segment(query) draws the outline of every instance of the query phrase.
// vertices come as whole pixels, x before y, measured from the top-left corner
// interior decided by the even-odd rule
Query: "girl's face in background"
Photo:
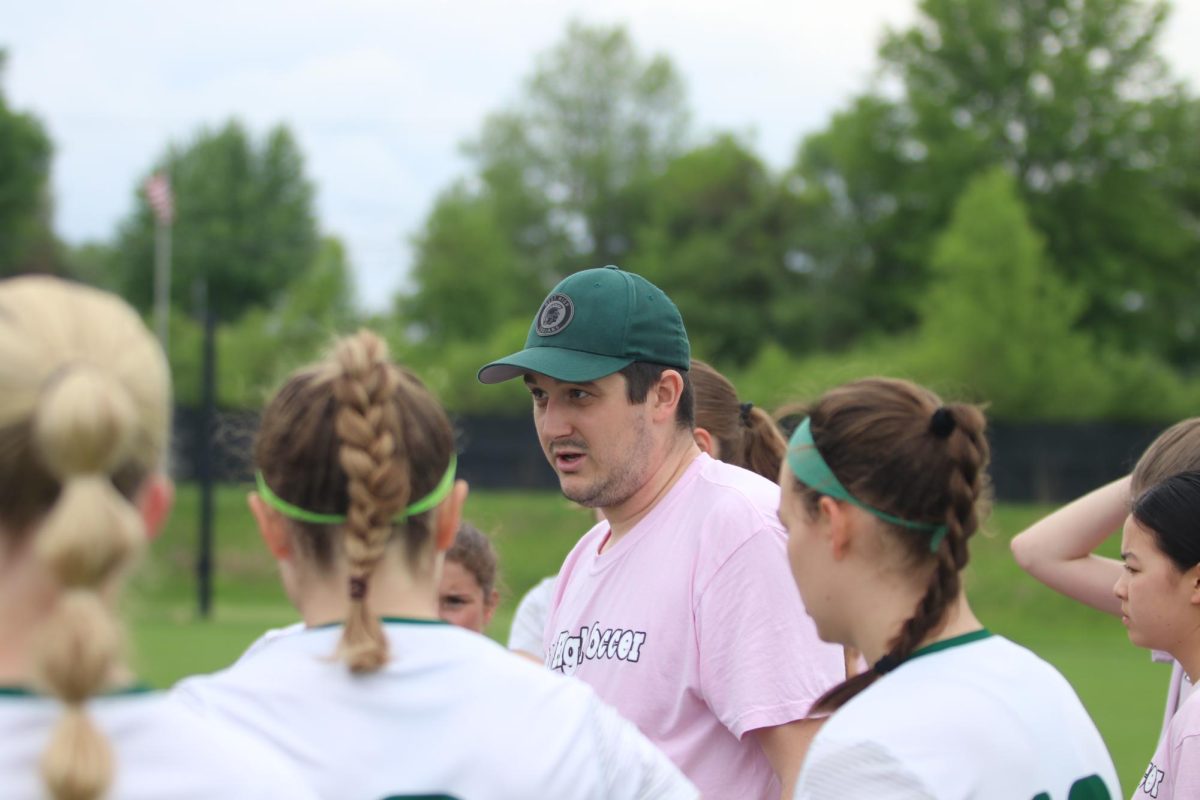
[[[448,559],[444,562],[439,590],[439,615],[441,619],[454,625],[480,633],[484,631],[491,620],[495,610],[495,597],[485,597],[484,591],[473,574],[458,562]]]

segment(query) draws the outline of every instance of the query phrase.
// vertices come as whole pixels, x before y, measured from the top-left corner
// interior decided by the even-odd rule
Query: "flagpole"
[[[171,232],[174,216],[174,200],[168,175],[165,171],[157,171],[146,180],[143,188],[156,222],[155,234],[154,295],[154,312],[156,332],[163,350],[169,356],[169,323],[171,260]]]
[[[171,228],[170,222],[160,217],[156,223],[155,250],[154,311],[156,331],[164,353],[169,353],[169,307],[170,285]]]

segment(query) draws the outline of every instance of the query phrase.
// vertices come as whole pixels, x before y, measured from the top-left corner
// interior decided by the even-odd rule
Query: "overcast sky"
[[[291,126],[307,159],[323,230],[341,237],[348,246],[363,306],[381,310],[404,281],[410,257],[408,238],[420,225],[438,190],[467,169],[458,145],[477,131],[484,115],[515,97],[536,56],[561,38],[568,20],[626,23],[642,51],[666,53],[686,78],[699,134],[725,128],[749,134],[759,153],[776,169],[788,165],[801,136],[824,125],[832,112],[867,83],[875,64],[875,49],[884,26],[902,26],[913,19],[913,0],[609,0],[605,4],[548,0],[409,2],[398,0],[164,2],[160,0],[0,0],[0,47],[10,51],[4,89],[12,105],[40,116],[56,146],[53,173],[57,232],[71,242],[110,238],[117,222],[131,210],[135,185],[169,141],[187,141],[201,125],[218,125],[236,115],[260,133],[279,121]],[[1162,46],[1175,74],[1200,88],[1200,1],[1178,0]]]

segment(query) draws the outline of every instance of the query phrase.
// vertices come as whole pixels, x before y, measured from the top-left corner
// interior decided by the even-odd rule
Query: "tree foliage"
[[[540,58],[517,103],[487,118],[480,136],[466,148],[492,191],[516,190],[515,195],[549,199],[549,239],[564,239],[572,244],[568,256],[597,264],[619,261],[628,251],[643,207],[641,195],[644,182],[681,151],[688,120],[683,82],[668,58],[641,56],[624,27],[590,27],[575,23],[568,26],[565,39]]]
[[[624,261],[648,207],[648,185],[682,149],[688,120],[682,81],[666,57],[640,55],[625,28],[570,25],[564,40],[541,57],[516,100],[486,118],[478,135],[464,146],[473,166],[473,176],[444,191],[415,239],[414,290],[397,307],[430,336],[474,340],[488,336],[509,314],[531,315],[538,298],[564,275],[580,268]]]
[[[309,268],[318,252],[318,236],[313,208],[313,188],[304,173],[303,158],[290,132],[283,125],[271,130],[261,142],[256,142],[239,122],[234,121],[217,130],[203,130],[185,146],[171,146],[155,166],[169,174],[175,197],[176,219],[173,227],[171,297],[173,304],[191,310],[196,285],[206,281],[209,301],[223,319],[233,320],[252,307],[271,303],[289,284]],[[155,222],[140,180],[135,193],[135,211],[121,226],[117,243],[119,273],[114,280],[126,297],[144,309],[152,302]]]
[[[1077,326],[1085,301],[1082,291],[1067,284],[1048,263],[1044,238],[1034,229],[1017,191],[1015,179],[1003,168],[994,168],[973,180],[955,206],[949,226],[936,242],[931,263],[933,281],[922,299],[917,349],[925,359],[923,372],[957,384],[1009,416],[1045,418],[1065,409],[1092,415],[1106,406],[1106,383],[1092,337]]]
[[[779,242],[777,187],[760,160],[736,139],[726,136],[677,158],[648,186],[649,208],[627,266],[658,285],[677,303],[688,327],[696,356],[722,363],[747,363],[776,331],[775,309],[789,282]]]
[[[320,357],[336,336],[352,332],[360,322],[354,307],[354,283],[342,243],[334,237],[324,237],[314,261],[284,289],[271,307],[253,307],[234,321],[217,326],[217,401],[223,407],[258,408],[269,394],[292,370]],[[196,320],[183,313],[171,317],[170,355],[177,398],[186,405],[199,403],[202,347],[202,329]]]
[[[49,224],[50,201],[49,194],[49,176],[52,152],[52,144],[40,121],[33,115],[16,111],[10,107],[0,82],[0,277],[30,270],[46,271],[54,266],[54,241]],[[0,81],[3,77],[6,53],[0,49]]]
[[[904,92],[896,101],[870,92],[803,145],[795,167],[812,224],[795,233],[796,246],[816,263],[812,282],[827,279],[863,297],[862,328],[902,329],[913,324],[933,245],[968,177],[994,165],[1010,170],[1059,274],[1085,289],[1081,322],[1103,340],[1131,348],[1149,347],[1182,357],[1191,339],[1174,322],[1200,301],[1187,256],[1196,250],[1195,211],[1183,203],[1193,193],[1172,176],[1182,152],[1198,135],[1191,103],[1183,89],[1171,82],[1155,47],[1166,12],[1164,3],[1121,0],[921,0],[918,24],[887,36],[880,52],[884,74],[898,80]]]
[[[492,193],[473,194],[460,184],[441,194],[422,231],[414,238],[415,255],[412,276],[416,288],[415,293],[398,298],[398,311],[407,320],[420,326],[427,337],[438,341],[460,339],[476,341],[484,339],[506,320],[531,313],[530,306],[543,292],[543,280],[519,254],[509,231],[505,229],[505,212]]]

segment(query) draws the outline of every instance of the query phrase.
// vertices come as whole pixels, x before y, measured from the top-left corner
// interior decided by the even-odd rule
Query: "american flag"
[[[145,193],[157,220],[160,224],[167,225],[172,223],[174,215],[174,204],[173,195],[169,180],[165,172],[156,172],[147,179],[144,186]]]

